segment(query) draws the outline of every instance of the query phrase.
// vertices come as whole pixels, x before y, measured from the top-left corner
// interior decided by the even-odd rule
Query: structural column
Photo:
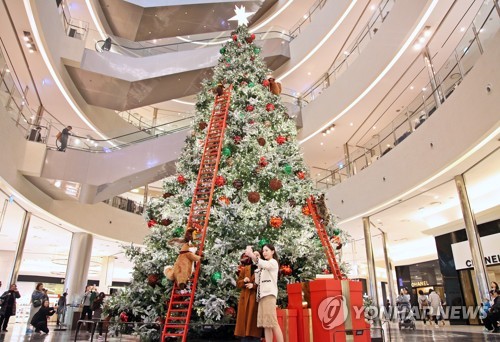
[[[19,237],[14,262],[14,266],[10,277],[9,284],[16,283],[18,277],[21,264],[25,245],[27,237],[31,216],[31,212],[25,212],[22,229]]]
[[[455,181],[461,206],[463,217],[465,224],[465,228],[470,248],[475,275],[478,293],[476,293],[476,297],[480,302],[488,294],[489,290],[488,279],[481,242],[474,214],[471,209],[465,182],[463,175],[455,175]]]
[[[370,222],[369,217],[363,217],[363,223],[365,243],[367,259],[368,277],[369,275],[368,284],[368,295],[373,299],[374,305],[378,308],[380,308],[380,305],[378,297],[377,285],[376,274],[376,270],[373,252],[373,248],[370,227]]]
[[[112,285],[114,266],[115,257],[113,256],[105,256],[107,257],[102,257],[101,266],[101,271],[99,279],[99,291],[106,293],[109,293],[109,289]]]
[[[389,290],[389,297],[391,306],[394,307],[396,301],[395,299],[396,289],[394,286],[394,282],[392,268],[391,261],[388,254],[387,239],[387,234],[383,231],[379,229],[381,231],[382,237],[382,241],[384,254],[384,258],[387,275],[388,284]]]
[[[65,281],[65,290],[68,294],[67,302],[68,304],[67,313],[65,317],[65,323],[71,326],[74,311],[79,305],[85,290],[87,282],[92,250],[93,236],[87,233],[73,233],[69,255]]]

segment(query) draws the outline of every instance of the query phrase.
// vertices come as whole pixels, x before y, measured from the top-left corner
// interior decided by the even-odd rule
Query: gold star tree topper
[[[248,22],[248,17],[249,17],[256,13],[257,12],[246,12],[246,10],[244,6],[239,7],[235,5],[235,13],[237,14],[228,20],[237,21],[238,21],[238,26],[243,25],[248,25],[249,21]]]

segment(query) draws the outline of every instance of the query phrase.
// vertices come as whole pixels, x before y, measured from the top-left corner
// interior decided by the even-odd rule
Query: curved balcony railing
[[[370,18],[356,38],[353,41],[342,53],[337,56],[330,66],[316,82],[308,89],[301,96],[303,100],[310,102],[314,100],[340,76],[343,72],[347,70],[354,61],[361,53],[378,31],[390,12],[396,0],[384,0],[379,3],[374,13]]]
[[[143,57],[175,52],[186,51],[212,46],[218,46],[223,44],[231,39],[231,31],[218,32],[215,36],[213,34],[206,38],[199,38],[197,37],[190,39],[184,37],[166,38],[157,40],[138,42],[134,42],[118,37],[109,38],[108,43],[104,40],[94,38],[95,44],[94,48],[98,51],[109,51],[132,57]],[[264,32],[255,32],[255,42],[266,40],[279,38],[289,42],[293,38],[283,29],[272,27]],[[177,42],[180,38],[184,41]]]
[[[400,113],[393,121],[363,145],[354,145],[346,144],[347,157],[339,161],[330,169],[319,169],[315,176],[317,188],[328,188],[335,185],[356,174],[369,166],[374,162],[388,153],[421,126],[454,91],[473,67],[483,52],[483,46],[487,46],[492,37],[500,30],[500,18],[496,10],[495,5],[485,1],[453,52],[443,64],[442,68],[436,72],[435,78],[437,82],[434,88],[430,81],[422,90]],[[405,85],[405,90],[397,98],[405,98],[411,90],[410,85]],[[427,74],[427,70],[423,69],[421,73]]]

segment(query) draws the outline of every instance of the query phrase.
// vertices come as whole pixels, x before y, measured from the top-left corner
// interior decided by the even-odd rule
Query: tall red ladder
[[[230,102],[232,85],[219,96],[216,96],[210,122],[207,133],[194,194],[192,200],[188,222],[188,226],[197,229],[197,235],[201,235],[199,242],[197,254],[202,256],[210,214],[210,210],[220,159]],[[182,337],[182,341],[185,342],[187,338],[196,289],[201,268],[200,263],[196,263],[195,272],[191,279],[190,290],[185,293],[180,293],[177,283],[175,281],[172,291],[167,312],[161,340],[163,342],[169,337]]]
[[[307,198],[307,204],[316,227],[318,235],[320,239],[326,254],[329,266],[335,279],[339,280],[343,279],[341,271],[336,259],[335,252],[329,240],[329,237],[327,232],[317,213],[316,207],[313,196]]]

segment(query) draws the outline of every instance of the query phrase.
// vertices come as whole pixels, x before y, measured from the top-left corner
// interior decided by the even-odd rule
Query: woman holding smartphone
[[[276,303],[278,291],[277,281],[279,268],[278,257],[274,246],[270,244],[265,244],[262,249],[262,255],[264,260],[259,258],[254,254],[251,246],[247,246],[246,255],[251,258],[253,262],[260,270],[256,276],[258,308],[257,326],[264,328],[265,337],[266,341],[272,341],[275,337],[277,342],[283,342],[283,335],[278,323],[276,309]]]

